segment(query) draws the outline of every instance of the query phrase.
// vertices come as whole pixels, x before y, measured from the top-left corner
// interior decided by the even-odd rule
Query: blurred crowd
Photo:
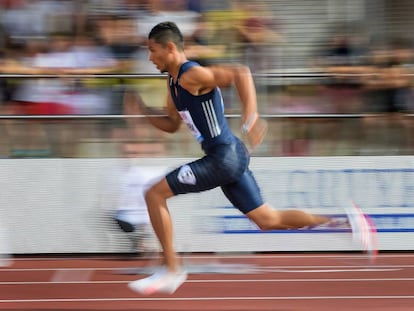
[[[55,1],[47,0],[21,0],[9,1],[3,0],[0,4],[2,8],[1,39],[1,57],[2,65],[0,71],[4,74],[58,75],[89,74],[146,74],[157,73],[153,65],[147,60],[146,39],[148,32],[156,23],[167,20],[175,21],[180,27],[186,39],[188,56],[203,63],[240,60],[244,49],[248,49],[252,43],[266,40],[260,30],[263,26],[264,16],[259,17],[254,14],[258,6],[246,1],[232,1],[227,5],[223,2],[214,1],[168,0],[130,0],[90,1],[68,0]],[[120,112],[116,103],[108,102],[108,92],[114,85],[126,83],[121,79],[104,80],[72,79],[66,77],[51,79],[23,79],[17,80],[3,79],[3,113],[52,114],[110,114]],[[240,43],[246,42],[246,48]]]
[[[309,141],[316,135],[320,141],[336,141],[341,138],[347,141],[373,136],[371,140],[378,142],[378,129],[388,132],[397,127],[404,136],[404,144],[411,145],[409,132],[413,126],[409,115],[413,112],[412,95],[413,46],[410,38],[397,36],[376,40],[358,33],[335,28],[324,42],[315,44],[322,48],[308,58],[302,71],[323,73],[323,79],[274,80],[265,75],[280,72],[281,50],[293,41],[284,30],[286,21],[271,10],[271,1],[214,0],[0,0],[0,114],[4,116],[0,123],[4,133],[0,139],[0,154],[6,156],[77,156],[72,143],[102,138],[118,141],[127,140],[142,140],[146,145],[141,154],[148,155],[152,149],[163,155],[166,151],[165,137],[150,130],[142,119],[142,126],[138,131],[122,118],[36,119],[7,119],[6,116],[55,116],[70,115],[93,116],[115,116],[123,114],[122,96],[126,88],[135,88],[150,106],[162,106],[165,98],[165,87],[162,79],[155,79],[150,75],[159,74],[147,58],[146,41],[148,32],[156,23],[166,20],[175,21],[184,33],[188,57],[205,64],[236,62],[248,64],[256,77],[260,111],[265,114],[369,114],[355,122],[325,118],[315,126],[315,118],[287,118],[275,123],[269,144],[261,153],[268,155],[311,155],[317,153],[309,147]],[[236,95],[231,90],[224,92],[228,113],[239,113]],[[395,141],[394,136],[387,136],[386,140]],[[185,134],[180,140],[187,142]],[[319,143],[319,153],[324,153]],[[146,75],[138,78],[130,75]]]

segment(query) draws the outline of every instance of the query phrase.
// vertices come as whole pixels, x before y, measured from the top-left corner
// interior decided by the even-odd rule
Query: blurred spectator
[[[242,61],[248,65],[253,72],[258,72],[271,69],[274,55],[270,49],[279,44],[283,41],[283,37],[276,29],[277,25],[274,16],[270,16],[268,7],[262,2],[255,2],[239,0],[235,2],[237,10],[240,10],[241,15],[241,19],[236,25],[239,37],[238,39],[242,46]]]
[[[138,102],[139,101],[145,104],[148,98],[144,97],[148,93],[140,94],[140,87],[132,86],[123,91],[123,113],[125,116],[132,115],[133,117],[126,118],[122,127],[120,126],[114,128],[113,135],[119,140],[124,141],[135,140],[135,155],[143,157],[147,156],[154,157],[165,155],[168,148],[166,141],[166,135],[157,131],[153,131],[150,122],[145,117],[141,117],[145,114],[152,115],[160,115],[164,114],[164,111],[153,106],[147,106],[147,111],[142,111]],[[167,94],[164,94],[165,96],[160,103],[160,105],[165,103]]]
[[[21,81],[15,95],[14,101],[18,101],[20,108],[16,113],[23,114],[41,114],[48,115],[73,113],[71,103],[67,101],[64,95],[72,90],[72,86],[70,82],[63,79],[26,79]],[[42,46],[35,46],[36,42],[31,42],[26,45],[26,53],[25,57],[20,59],[20,71],[25,72],[43,74],[41,73],[64,74],[64,69],[73,68],[75,65],[74,59],[70,53],[70,49],[73,45],[73,37],[66,34],[56,34]]]
[[[360,75],[366,73],[367,69],[367,48],[360,36],[339,32],[330,36],[327,47],[315,61],[314,65],[321,70],[332,75],[324,85],[324,92],[322,95],[327,99],[327,104],[325,108],[325,112],[332,113],[359,113],[363,109],[362,90],[362,83]]]
[[[96,45],[91,37],[86,35],[81,35],[75,38],[67,34],[54,34],[48,41],[35,39],[27,40],[16,57],[7,59],[2,71],[6,73],[29,74],[50,74],[54,75],[83,74],[87,73],[91,74],[113,72],[117,67],[117,63],[112,59],[110,54],[101,47]],[[86,102],[80,103],[79,93],[84,92],[85,88],[79,79],[67,78],[39,79],[39,78],[19,80],[17,84],[17,89],[13,99],[19,104],[15,112],[21,114],[61,114],[108,113],[108,106],[104,100],[104,94],[102,94],[102,103],[94,107],[92,102]]]
[[[55,84],[42,79],[30,78],[15,81],[16,85],[15,90],[10,100],[11,102],[9,113],[21,115],[52,114],[70,113],[70,108],[56,101],[55,102],[56,94]],[[9,127],[9,133],[12,142],[11,151],[11,156],[18,157],[31,157],[50,156],[52,153],[52,146],[50,141],[43,121],[35,120],[23,120],[19,123],[17,120],[12,122]],[[44,39],[26,39],[20,49],[20,53],[16,53],[13,58],[9,58],[6,65],[2,69],[7,73],[30,74],[45,74],[50,73],[49,69],[38,66],[40,57],[45,53],[47,44]]]
[[[91,34],[81,34],[76,36],[73,45],[69,50],[70,55],[73,59],[73,66],[62,70],[68,74],[95,74],[112,73],[117,72],[119,66],[117,60],[113,58],[112,54],[104,46],[100,46]],[[71,82],[73,86],[71,93],[67,94],[69,102],[75,114],[106,114],[112,112],[111,103],[108,99],[111,98],[111,88],[106,86],[102,79],[73,79]]]
[[[187,8],[191,11],[192,11],[196,12],[201,13],[206,9],[204,3],[207,1],[199,0],[188,0],[187,3]]]
[[[210,65],[218,62],[222,59],[225,58],[226,48],[225,44],[212,44],[211,41],[210,24],[207,19],[205,15],[200,15],[195,22],[194,29],[192,33],[186,37],[185,45],[186,43],[186,54],[188,58],[198,62],[203,65]]]
[[[33,37],[42,38],[46,38],[49,34],[57,32],[66,32],[73,29],[73,15],[75,10],[74,1],[70,0],[52,1],[54,0],[18,0],[16,1],[10,1],[5,4],[5,9],[2,15],[2,23],[13,43],[19,43]]]
[[[200,13],[190,10],[186,0],[152,0],[149,5],[144,8],[143,10],[139,11],[136,17],[140,35],[146,39],[148,34],[154,25],[160,22],[167,21],[174,21],[182,30],[183,35],[187,37],[191,35],[194,29],[195,23]]]
[[[396,38],[380,46],[374,48],[372,52],[372,64],[370,70],[367,75],[364,75],[364,87],[366,91],[366,111],[375,115],[367,117],[364,121],[365,138],[371,142],[379,143],[391,152],[400,152],[392,149],[398,145],[403,145],[403,141],[407,141],[409,153],[414,146],[412,136],[413,123],[412,118],[404,116],[408,113],[413,111],[412,98],[413,100],[412,87],[413,58],[414,52],[410,41],[404,39]],[[372,138],[373,131],[376,137]],[[383,131],[383,135],[377,135]]]
[[[154,0],[87,0],[87,10],[88,14],[92,17],[103,16],[116,16],[133,17],[139,9],[145,8],[151,5]]]
[[[347,34],[338,33],[333,35],[328,43],[326,52],[323,56],[322,64],[329,67],[334,66],[350,66],[354,65],[354,59],[355,55],[354,54],[353,49],[350,38]]]
[[[102,17],[97,20],[97,25],[98,37],[103,44],[113,53],[114,57],[120,61],[124,61],[126,62],[131,59],[133,54],[135,53],[139,46],[143,42],[144,38],[140,37],[137,32],[135,19],[128,16],[107,15]]]
[[[413,57],[413,51],[409,42],[403,40],[397,39],[382,47],[375,48],[372,52],[372,65],[368,75],[364,76],[364,85],[366,90],[371,91],[369,95],[373,96],[373,100],[368,103],[367,112],[383,112],[387,113],[406,112],[410,110],[408,98],[411,93],[412,82],[409,75],[412,71]]]
[[[153,64],[148,60],[148,52],[144,44],[146,39],[140,32],[137,26],[137,16],[143,10],[148,10],[145,6],[137,6],[134,11],[130,11],[128,15],[117,15],[111,14],[99,15],[95,17],[95,22],[97,29],[96,33],[99,40],[112,55],[118,64],[118,68],[117,73],[121,74],[150,73],[158,73],[154,68]],[[151,96],[155,98],[159,97],[159,92],[154,92],[153,84],[166,83],[157,79],[112,78],[114,79],[106,79],[106,82],[111,84],[111,89],[112,93],[111,100],[111,114],[118,115],[123,115],[123,96],[126,88],[130,85],[136,85]],[[111,122],[111,137],[118,139],[129,139],[130,135],[128,125],[123,119],[116,119]],[[156,103],[155,99],[149,102]]]
[[[13,91],[13,84],[11,84],[9,79],[2,77],[0,79],[0,114],[7,114],[11,113],[10,105]],[[4,68],[8,66],[9,61],[8,61],[6,49],[0,49],[0,67],[4,69]],[[4,72],[0,68],[0,73]]]
[[[2,69],[10,73],[67,75],[63,78],[46,78],[20,79],[17,83],[17,87],[13,99],[15,108],[13,112],[18,114],[37,115],[90,114],[101,114],[110,112],[110,103],[104,89],[95,89],[90,85],[85,85],[81,79],[69,78],[69,74],[96,73],[101,73],[114,70],[116,63],[102,48],[96,45],[90,36],[79,36],[75,38],[70,34],[62,34],[58,33],[51,36],[49,40],[26,40],[24,53]],[[27,122],[27,126],[36,127],[29,132],[32,134],[36,133],[37,140],[32,137],[30,141],[34,142],[40,139],[42,143],[37,147],[31,146],[19,147],[18,150],[36,149],[50,152],[50,140],[57,140],[62,148],[67,145],[68,135],[73,136],[75,129],[69,126],[66,130],[64,122],[45,122],[52,119],[35,122]],[[52,128],[48,132],[45,128]],[[18,136],[22,137],[24,133]],[[26,141],[21,139],[17,141]],[[75,148],[71,148],[73,152]]]

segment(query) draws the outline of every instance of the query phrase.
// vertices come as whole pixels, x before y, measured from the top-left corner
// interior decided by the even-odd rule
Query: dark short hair
[[[167,22],[162,22],[153,27],[148,36],[148,39],[153,39],[155,42],[164,46],[169,42],[173,42],[179,50],[183,50],[184,46],[184,41],[182,33],[174,22],[166,21]]]

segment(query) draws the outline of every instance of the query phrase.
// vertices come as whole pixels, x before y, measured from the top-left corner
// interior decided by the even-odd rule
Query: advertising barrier
[[[126,165],[148,166],[158,170],[167,170],[192,160],[181,158],[154,158],[146,159],[106,159],[2,159],[0,163],[1,203],[2,231],[6,230],[12,253],[102,253],[127,252],[131,250],[130,240],[115,223],[113,217],[119,197],[119,180]],[[354,202],[373,219],[378,231],[379,250],[414,250],[414,157],[408,156],[390,157],[312,157],[252,158],[251,167],[261,187],[264,198],[277,209],[301,208],[314,213],[343,217],[345,206]],[[348,230],[337,229],[272,231],[262,232],[234,207],[228,201],[218,188],[202,193],[184,195],[171,198],[168,202],[175,226],[175,236],[177,248],[181,252],[343,251],[358,250]]]

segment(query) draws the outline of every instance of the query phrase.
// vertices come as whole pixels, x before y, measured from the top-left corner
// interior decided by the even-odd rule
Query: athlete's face
[[[168,66],[169,52],[169,48],[160,44],[155,42],[153,39],[149,39],[151,40],[148,40],[149,60],[156,66],[158,70],[163,73],[168,71]]]

